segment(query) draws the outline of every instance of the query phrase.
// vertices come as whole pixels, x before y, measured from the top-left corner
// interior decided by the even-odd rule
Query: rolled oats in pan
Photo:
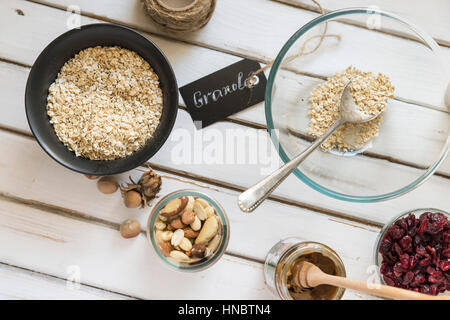
[[[359,124],[347,123],[338,128],[321,146],[326,151],[333,149],[343,152],[347,152],[357,150],[364,146],[377,135],[381,124],[388,99],[394,97],[394,87],[387,76],[381,73],[375,74],[368,72],[363,72],[351,66],[345,70],[335,74],[324,82],[318,85],[311,93],[309,97],[310,108],[309,110],[310,120],[308,133],[316,137],[320,136],[339,118],[339,106],[341,93],[350,79],[355,79],[351,85],[351,89],[354,101],[359,106],[361,110],[368,114],[373,114],[382,113],[376,118],[368,122]]]
[[[111,160],[127,156],[141,148],[152,135],[159,123],[163,106],[163,98],[158,77],[149,64],[144,59],[134,52],[118,47],[98,47],[84,49],[64,64],[54,83],[50,86],[47,101],[47,113],[58,137],[64,145],[78,156],[94,160]]]

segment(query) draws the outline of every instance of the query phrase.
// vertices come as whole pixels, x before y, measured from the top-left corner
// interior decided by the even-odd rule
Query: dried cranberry
[[[430,294],[435,295],[437,295],[439,290],[438,291],[438,286],[436,285],[431,285],[430,288]]]
[[[380,269],[386,284],[419,292],[436,295],[449,289],[450,285],[450,261],[448,261],[450,254],[450,223],[444,214],[438,213],[427,212],[417,218],[412,214],[400,219],[388,229],[384,238],[380,244],[380,253],[383,258],[382,264]]]
[[[400,262],[399,262],[395,263],[395,264],[393,268],[393,272],[396,277],[400,277],[403,273],[405,271],[402,267]]]
[[[444,279],[443,275],[441,271],[434,271],[429,275],[428,280],[431,283],[440,284],[444,282]]]
[[[441,253],[444,257],[449,258],[450,258],[450,247],[444,250],[443,249]]]
[[[428,220],[426,219],[424,219],[421,223],[417,231],[418,234],[423,234],[426,230],[428,226]]]
[[[418,255],[422,256],[426,256],[427,254],[425,247],[421,246],[423,245],[419,245],[416,247],[416,251],[415,251]]]
[[[418,261],[420,258],[420,256],[416,254],[417,255],[414,255],[410,256],[409,267],[409,269],[413,269],[416,265]]]
[[[398,256],[400,257],[403,253],[403,251],[399,244],[396,242],[395,244],[394,242],[393,248],[395,252],[397,255]]]
[[[395,224],[406,231],[408,230],[408,226],[407,219],[405,218],[401,218],[403,219],[399,219]]]
[[[431,292],[430,286],[428,285],[424,285],[420,286],[420,292],[426,294],[430,294]]]
[[[409,271],[404,275],[402,284],[404,285],[408,285],[414,278],[415,276],[413,272]]]
[[[428,245],[428,246],[425,247],[426,250],[430,255],[434,255],[436,251],[434,248]]]
[[[406,254],[399,255],[401,256],[399,257],[401,266],[404,270],[408,270],[409,268],[409,263],[410,259],[408,254],[404,253]]]
[[[424,267],[430,265],[431,261],[431,259],[429,256],[419,261],[418,265]]]
[[[400,241],[399,239],[399,243],[402,249],[405,250],[409,249],[411,245],[412,241],[412,239],[409,235],[405,235]]]
[[[390,278],[385,275],[384,274],[383,278],[386,284],[391,286],[395,286],[395,282]]]
[[[444,230],[442,237],[443,241],[445,244],[449,244],[450,242],[450,230],[446,230],[445,232]]]
[[[396,225],[394,225],[389,229],[388,233],[392,240],[398,240],[402,238],[406,232],[405,231],[405,230]]]
[[[450,261],[441,261],[440,264],[440,266],[439,266],[441,270],[445,272],[446,271],[450,270]]]
[[[380,253],[386,253],[390,251],[392,246],[392,243],[390,239],[386,237],[385,236],[381,242],[380,247]]]

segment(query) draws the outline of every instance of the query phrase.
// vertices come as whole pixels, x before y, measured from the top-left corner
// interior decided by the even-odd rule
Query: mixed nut
[[[164,256],[169,257],[177,262],[186,264],[199,262],[213,255],[218,248],[222,240],[223,234],[223,226],[219,217],[213,206],[206,200],[200,197],[188,196],[182,196],[171,200],[158,212],[153,231],[159,250]]]

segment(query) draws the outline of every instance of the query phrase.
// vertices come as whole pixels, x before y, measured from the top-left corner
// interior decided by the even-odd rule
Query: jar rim
[[[172,192],[163,197],[153,208],[149,216],[147,223],[147,238],[152,247],[155,254],[162,263],[178,271],[189,272],[194,272],[203,270],[210,267],[218,261],[222,256],[224,254],[229,242],[230,232],[230,226],[227,214],[224,209],[217,200],[203,192],[191,189],[184,189]],[[207,259],[205,261],[191,265],[182,265],[174,263],[162,254],[154,236],[154,226],[158,215],[156,214],[170,201],[181,196],[192,196],[201,198],[209,202],[214,208],[221,221],[222,229],[222,239],[216,252]]]
[[[319,253],[331,259],[335,265],[338,271],[338,276],[346,277],[346,271],[344,263],[336,252],[331,248],[325,244],[313,241],[301,241],[295,244],[294,244],[281,255],[278,262],[279,263],[284,260],[284,264],[280,273],[275,272],[275,286],[279,296],[283,299],[293,300],[287,288],[287,273],[290,267],[290,263],[286,263],[289,258],[292,262],[300,256],[306,254],[315,253]],[[345,292],[345,288],[337,288],[335,295],[333,296],[331,300],[340,300]],[[290,239],[299,239],[294,237],[281,240],[284,241]],[[305,252],[310,249],[312,251]]]

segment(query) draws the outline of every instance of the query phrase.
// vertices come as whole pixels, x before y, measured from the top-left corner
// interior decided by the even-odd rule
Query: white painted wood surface
[[[44,153],[31,137],[24,113],[23,94],[29,69],[39,53],[53,38],[66,31],[67,5],[79,4],[82,12],[82,24],[105,21],[128,25],[150,33],[149,37],[166,53],[173,66],[181,86],[238,60],[243,56],[266,62],[271,60],[288,37],[304,23],[317,16],[312,7],[302,5],[298,8],[274,1],[256,0],[220,0],[212,20],[204,29],[189,35],[168,34],[158,28],[141,12],[139,1],[105,0],[41,0],[35,1],[5,0],[0,3],[0,113],[5,116],[0,117],[0,202],[0,299],[60,299],[215,298],[274,299],[265,286],[262,273],[262,263],[269,248],[282,238],[293,236],[324,243],[335,249],[344,261],[349,276],[360,279],[369,277],[367,271],[372,262],[373,248],[380,226],[399,212],[418,207],[436,207],[449,211],[450,163],[448,159],[439,170],[440,176],[434,176],[421,187],[402,197],[382,203],[358,205],[331,199],[311,189],[292,176],[252,215],[244,215],[236,207],[238,192],[261,178],[261,165],[191,165],[175,163],[170,155],[177,143],[172,137],[150,162],[163,177],[163,195],[175,190],[189,188],[203,190],[215,198],[226,208],[231,224],[231,237],[227,252],[218,264],[204,272],[186,275],[168,270],[155,259],[143,233],[133,240],[122,240],[117,230],[121,221],[131,217],[138,219],[144,227],[150,210],[131,210],[123,207],[119,194],[107,196],[96,192],[95,183],[59,166]],[[421,105],[409,105],[399,100],[395,101],[396,117],[404,116],[403,129],[419,127],[414,143],[427,146],[431,150],[445,139],[444,133],[431,130],[431,123],[449,120],[441,95],[441,84],[436,76],[436,90],[419,95],[411,81],[418,75],[405,72],[405,66],[391,65],[392,76],[406,88],[398,93],[399,98],[417,102]],[[387,39],[406,50],[405,61],[415,61],[419,55],[417,44],[410,40],[384,33],[378,33],[340,22],[335,30],[354,33],[357,42],[370,35],[375,42]],[[210,127],[216,130],[255,130],[250,127],[266,127],[262,103]],[[405,164],[393,164],[377,158],[362,159],[352,158],[347,165],[355,167],[369,166],[367,181],[380,173],[400,172],[405,180],[411,179],[418,169]],[[419,166],[427,163],[429,154],[404,155],[400,137],[392,149],[373,147],[373,152]],[[448,22],[437,9],[426,8],[435,15],[429,31],[443,46],[449,43],[450,35],[444,31]],[[74,290],[67,287],[67,267],[74,265],[81,269],[81,286]],[[411,18],[418,16],[418,9],[405,8],[400,4],[381,0],[379,5]],[[175,127],[191,135],[195,132],[192,122],[186,111],[180,109]],[[286,72],[288,81],[299,81],[311,86],[321,80],[314,77]],[[325,10],[354,4],[352,0],[329,1],[323,0]],[[348,291],[344,297],[348,299],[366,299],[371,297]],[[271,154],[277,157],[268,138],[263,136]],[[286,97],[286,103],[295,104],[294,94]],[[258,23],[270,12],[270,23]],[[450,57],[449,48],[442,46],[444,56]],[[386,121],[386,127],[395,130],[395,123]],[[136,177],[142,169],[138,168],[129,173]],[[331,65],[324,65],[322,71],[333,70]],[[439,0],[433,0],[435,7],[442,5]],[[127,173],[118,177],[125,182]],[[195,288],[195,296],[189,294]],[[17,14],[19,8],[24,15]]]

